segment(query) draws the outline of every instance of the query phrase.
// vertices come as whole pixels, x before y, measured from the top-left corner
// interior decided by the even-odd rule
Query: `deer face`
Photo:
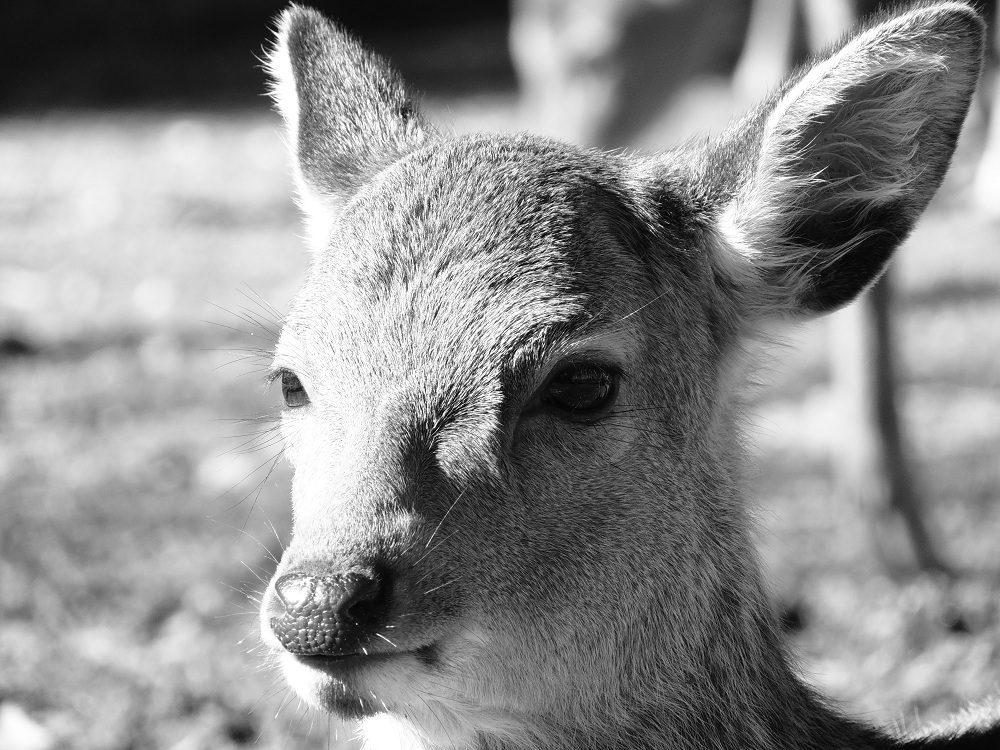
[[[383,712],[444,715],[449,734],[552,706],[618,698],[624,687],[606,665],[621,663],[649,624],[682,609],[680,592],[695,582],[697,530],[730,512],[703,496],[706,439],[695,425],[711,423],[715,343],[707,303],[713,294],[706,259],[697,257],[678,208],[637,197],[637,177],[613,159],[536,139],[462,139],[417,151],[384,170],[346,204],[289,315],[273,365],[289,404],[283,422],[287,456],[294,466],[294,535],[265,603],[265,639],[283,652],[283,664],[300,691],[322,707],[357,717]],[[581,694],[563,675],[588,673],[607,693]],[[667,627],[683,640],[690,630],[679,620]],[[672,245],[650,264],[652,243]],[[641,551],[654,547],[669,552],[661,562]],[[323,630],[339,633],[340,641],[324,641]],[[642,366],[650,359],[663,363],[656,372]]]

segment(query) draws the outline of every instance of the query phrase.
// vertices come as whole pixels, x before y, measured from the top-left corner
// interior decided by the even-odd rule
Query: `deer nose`
[[[304,656],[343,656],[358,653],[364,643],[372,637],[384,613],[387,600],[387,587],[384,577],[374,574],[351,573],[327,576],[317,576],[293,572],[275,580],[274,589],[276,597],[269,620],[272,631],[284,648],[292,654]]]

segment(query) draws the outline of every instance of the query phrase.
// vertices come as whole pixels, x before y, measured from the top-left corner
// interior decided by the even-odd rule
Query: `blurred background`
[[[307,266],[278,120],[269,107],[260,60],[280,3],[261,0],[175,0],[156,3],[50,0],[3,4],[0,92],[0,499],[0,750],[344,746],[351,730],[304,708],[260,657],[255,609],[289,529],[288,476],[272,426],[280,394],[264,392],[261,373],[286,306]],[[840,411],[829,387],[827,328],[818,324],[768,331],[779,347],[754,371],[754,491],[760,499],[761,549],[807,679],[870,720],[915,724],[997,692],[1000,655],[1000,225],[975,189],[990,121],[987,96],[974,106],[949,179],[898,260],[896,321],[900,403],[928,524],[955,577],[951,580],[885,562],[862,507],[842,499],[831,469]],[[639,147],[664,147],[697,129],[717,130],[746,107],[746,86],[733,83],[751,20],[751,0],[589,3],[563,17],[561,37],[533,16],[544,3],[379,0],[366,3],[314,2],[393,61],[425,95],[424,108],[455,131],[530,127],[593,142],[597,125],[572,107],[602,101],[619,139]],[[786,62],[751,73],[751,85],[767,90]],[[572,82],[550,71],[553,54],[576,62]],[[625,42],[624,17],[640,18],[645,40]],[[546,109],[563,101],[561,120]]]

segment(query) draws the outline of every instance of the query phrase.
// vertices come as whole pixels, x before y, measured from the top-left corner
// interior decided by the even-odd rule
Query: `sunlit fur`
[[[818,314],[847,301],[874,279],[941,181],[978,75],[984,29],[977,16],[963,4],[947,3],[914,11],[875,27],[796,76],[762,107],[718,138],[643,160],[591,151],[527,135],[442,136],[424,121],[393,70],[313,11],[292,7],[283,17],[271,67],[279,110],[284,114],[314,251],[310,273],[285,322],[272,367],[298,376],[310,402],[285,411],[285,452],[293,467],[293,537],[275,576],[300,571],[332,576],[376,564],[392,572],[392,597],[358,669],[325,671],[282,650],[269,625],[273,586],[263,601],[262,634],[295,689],[313,705],[359,719],[362,733],[372,748],[884,748],[901,746],[888,736],[837,715],[795,677],[772,614],[751,539],[731,378],[743,339],[766,313]],[[546,383],[567,363],[581,359],[615,373],[619,393],[611,411],[590,424],[545,406]]]

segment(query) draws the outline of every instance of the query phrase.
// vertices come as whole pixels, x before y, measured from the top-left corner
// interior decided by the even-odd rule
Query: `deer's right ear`
[[[417,112],[407,86],[389,63],[368,50],[317,11],[292,4],[279,18],[276,43],[266,63],[272,82],[271,94],[286,126],[300,204],[306,216],[309,243],[315,252],[325,248],[331,227],[342,207],[371,175],[426,141],[434,133]]]
[[[723,137],[710,155],[705,174],[719,176],[721,210],[716,217],[724,251],[718,254],[720,278],[741,293],[749,315],[783,312],[815,316],[843,306],[876,280],[939,186],[951,159],[979,74],[984,44],[984,24],[965,2],[943,2],[916,7],[866,29],[786,82],[770,101]]]

